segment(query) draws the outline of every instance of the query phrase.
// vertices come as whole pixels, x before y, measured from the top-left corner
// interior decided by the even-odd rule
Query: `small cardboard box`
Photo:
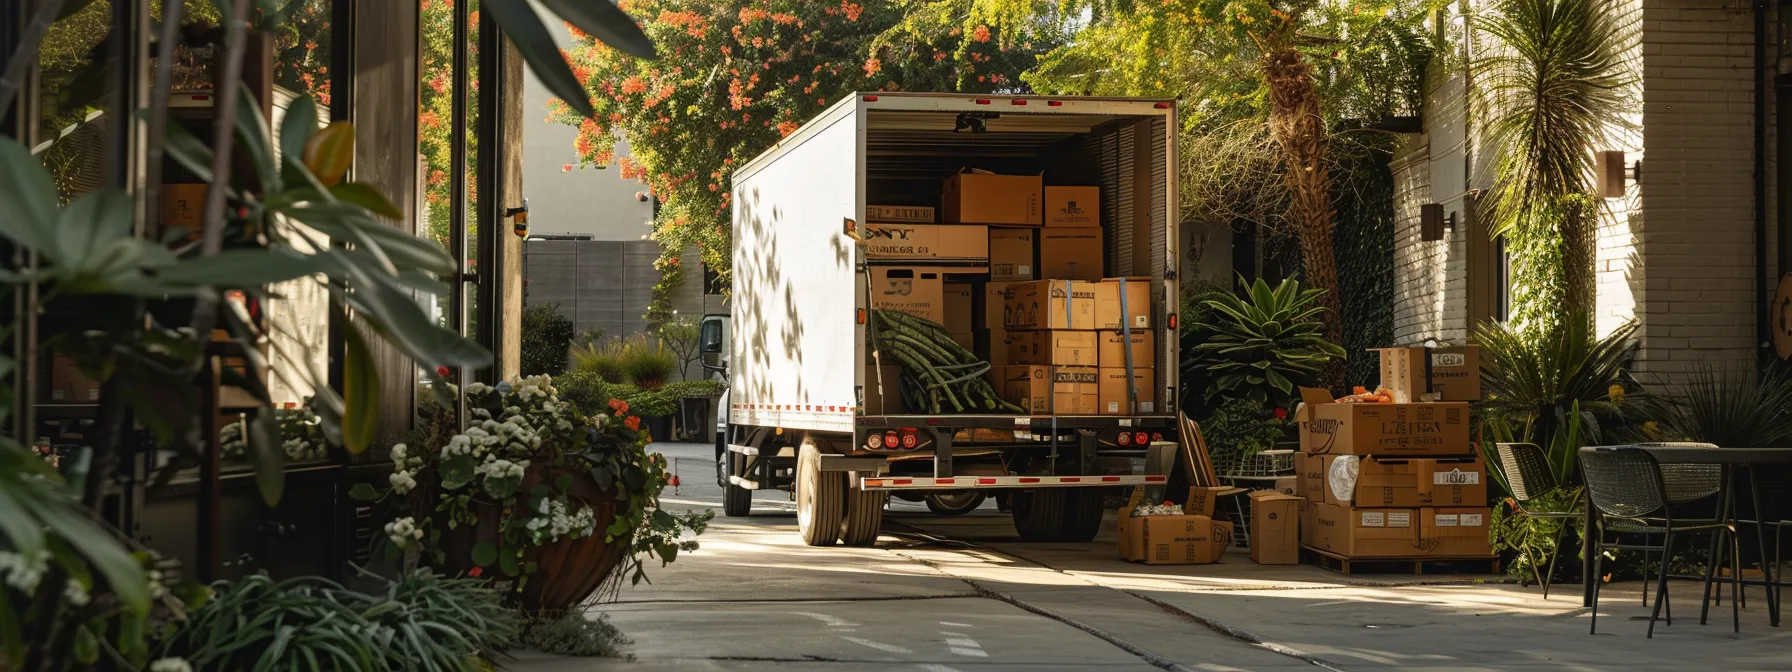
[[[1272,487],[1272,491],[1277,493],[1300,497],[1298,485],[1299,479],[1297,476],[1285,476],[1274,479]]]
[[[1314,508],[1314,546],[1346,557],[1373,558],[1414,557],[1427,554],[1418,547],[1419,512],[1415,509],[1391,508],[1351,508],[1330,504],[1309,502],[1308,506]]]
[[[1128,325],[1134,330],[1148,330],[1151,326],[1151,284],[1148,278],[1128,278],[1124,279],[1106,279],[1095,285],[1095,325],[1098,330],[1119,330]],[[1124,315],[1121,308],[1121,300],[1124,296],[1126,305]]]
[[[962,333],[967,339],[974,330],[973,289],[969,283],[948,282],[942,283],[943,303],[943,319],[941,323],[955,338]]]
[[[1042,177],[1038,175],[999,175],[976,169],[952,175],[942,186],[943,217],[946,223],[970,223],[992,225],[1042,226]]]
[[[973,325],[975,329],[1005,329],[1008,322],[1006,316],[1011,287],[1019,283],[1013,282],[992,282],[984,283],[983,301],[982,310],[979,314],[981,321]]]
[[[894,365],[877,366],[873,364],[865,364],[864,369],[864,382],[862,386],[863,409],[867,415],[894,415],[908,412],[900,392],[901,367]]]
[[[1127,349],[1124,345],[1129,342],[1121,331],[1100,331],[1098,335],[1098,364],[1104,367],[1125,367]],[[1132,331],[1130,340],[1132,357],[1132,364],[1135,369],[1155,367],[1156,357],[1154,332],[1148,330]]]
[[[1322,455],[1312,455],[1298,451],[1295,455],[1295,494],[1309,501],[1316,502],[1325,502],[1324,490],[1326,486],[1326,461]]]
[[[883,205],[866,205],[866,219],[870,222],[931,224],[935,222],[935,208],[927,206]]]
[[[1010,332],[1008,336],[1009,350],[1008,362],[1014,365],[1096,366],[1098,362],[1097,333],[1086,331],[1049,330],[1041,331]]]
[[[1327,482],[1323,495],[1327,503],[1363,507],[1484,506],[1488,501],[1484,462],[1478,455],[1444,458],[1382,458],[1333,455],[1323,456]]]
[[[1300,522],[1302,502],[1301,498],[1271,490],[1251,492],[1250,559],[1257,564],[1289,565],[1299,564]]]
[[[72,358],[58,355],[52,358],[50,373],[50,402],[61,404],[89,404],[98,403],[100,388],[98,383],[84,374],[77,366]]]
[[[876,310],[896,310],[938,323],[943,322],[944,312],[943,269],[927,267],[872,266],[870,270],[871,281],[872,308]]]
[[[1127,369],[1102,367],[1100,371],[1100,413],[1106,415],[1127,415],[1150,414],[1157,412],[1154,393],[1156,383],[1154,370],[1150,368],[1134,368],[1130,386],[1136,389],[1136,399],[1129,399]],[[1132,400],[1137,402],[1136,408],[1131,405]]]
[[[1184,514],[1213,517],[1217,511],[1218,503],[1223,494],[1235,490],[1234,488],[1221,486],[1193,486],[1188,489],[1187,503],[1183,506]]]
[[[1010,289],[1004,314],[1006,328],[1012,330],[1093,330],[1095,283],[1060,280],[1041,280],[1014,284]]]
[[[1396,402],[1442,401],[1477,401],[1481,399],[1480,346],[1469,345],[1458,347],[1425,348],[1421,347],[1373,349],[1379,353],[1381,385],[1392,390]]]
[[[1331,395],[1323,389],[1301,388],[1303,403],[1299,411],[1301,451],[1313,454],[1341,454],[1393,456],[1463,455],[1470,453],[1468,404],[1463,402],[1388,404],[1367,403],[1349,404],[1332,403]]]
[[[1035,278],[1035,258],[1037,250],[1037,230],[1030,228],[1013,228],[989,227],[988,253],[990,260],[991,280],[997,282],[1031,281]]]
[[[160,193],[161,203],[160,207],[162,218],[154,225],[158,240],[153,242],[164,243],[175,242],[162,239],[170,232],[179,229],[187,232],[183,239],[190,242],[200,238],[203,227],[204,202],[209,185],[202,183],[163,183]]]
[[[1098,369],[1092,367],[1017,366],[1003,366],[1000,388],[1004,397],[1034,415],[1096,415],[1099,401]]]
[[[1044,190],[1045,209],[1044,216],[1044,226],[1096,227],[1100,225],[1100,188],[1092,186],[1046,186]]]
[[[1104,259],[1103,232],[1100,227],[1059,227],[1040,230],[1039,236],[1040,256],[1039,267],[1040,277],[1044,279],[1077,280],[1096,282],[1103,277]]]
[[[867,259],[890,260],[944,260],[984,262],[990,255],[987,227],[975,225],[945,225],[889,223],[868,223],[863,227],[866,237],[864,248]]]
[[[1190,515],[1148,516],[1135,520],[1134,524],[1143,528],[1145,564],[1211,564],[1219,560],[1232,539],[1232,526],[1231,522],[1215,521],[1208,516]]]
[[[1482,507],[1429,507],[1420,509],[1421,522],[1418,545],[1427,556],[1482,557],[1493,555],[1489,538],[1490,508]]]
[[[1140,561],[1144,558],[1142,525],[1137,524],[1139,520],[1131,515],[1142,504],[1143,494],[1143,487],[1134,487],[1125,506],[1118,512],[1117,519],[1118,527],[1117,540],[1121,559],[1131,562]]]

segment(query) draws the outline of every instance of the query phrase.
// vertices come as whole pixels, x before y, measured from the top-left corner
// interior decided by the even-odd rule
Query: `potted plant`
[[[493,387],[475,383],[467,387],[468,426],[458,432],[450,408],[433,401],[425,405],[411,441],[392,447],[388,490],[356,486],[358,498],[391,500],[397,510],[383,540],[391,557],[431,564],[451,574],[488,575],[510,591],[510,602],[529,612],[555,612],[576,606],[631,568],[640,581],[643,557],[653,554],[670,563],[680,550],[694,550],[696,541],[680,539],[685,532],[701,533],[709,514],[676,516],[658,508],[658,496],[668,478],[665,457],[645,450],[651,438],[626,402],[615,398],[589,418],[560,397],[548,376],[535,376]]]

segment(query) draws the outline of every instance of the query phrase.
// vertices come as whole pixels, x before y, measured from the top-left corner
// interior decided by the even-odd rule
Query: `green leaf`
[[[348,494],[350,498],[360,501],[373,501],[379,499],[379,493],[371,484],[365,483],[358,483],[352,486]]]
[[[194,258],[157,271],[156,277],[160,282],[173,285],[212,286],[223,288],[252,288],[321,274],[332,270],[327,257],[308,255],[284,248],[240,248],[221,251],[212,256]]]
[[[11,603],[8,590],[0,590],[0,662],[12,669],[18,669],[22,665],[25,648],[25,642],[19,615]]]
[[[263,408],[254,414],[254,418],[250,420],[246,456],[254,471],[256,483],[264,501],[270,508],[278,505],[283,495],[285,454],[279,421],[271,408]]]
[[[281,124],[279,140],[282,158],[302,159],[305,144],[318,130],[317,106],[309,95],[301,94],[288,106]]]
[[[0,531],[14,551],[27,557],[33,557],[45,547],[46,540],[43,526],[35,521],[35,517],[29,514],[24,501],[15,498],[10,483],[0,482]],[[5,450],[16,450],[22,453],[26,450],[9,441]],[[33,454],[25,453],[19,457],[24,460],[34,460],[38,458]],[[9,474],[1,478],[11,481],[17,477]],[[29,494],[20,489],[19,495]]]
[[[90,665],[98,661],[100,640],[86,624],[78,624],[76,630],[72,650],[75,661],[85,665]]]
[[[7,214],[0,217],[0,235],[26,248],[41,251],[49,251],[56,238],[56,211],[57,195],[50,175],[40,162],[22,145],[11,139],[0,139],[0,211]]]
[[[332,186],[340,182],[352,163],[355,143],[353,124],[345,121],[338,121],[328,126],[309,139],[302,154],[303,163],[323,184]]]
[[[541,4],[582,31],[591,35],[609,46],[642,59],[656,59],[656,53],[652,41],[644,35],[634,20],[612,2],[585,0],[542,0]],[[497,0],[494,4],[500,4],[519,0]],[[506,31],[511,29],[500,20]]]
[[[268,143],[269,125],[262,115],[258,101],[246,85],[240,85],[239,100],[236,109],[235,131],[237,142],[255,169],[261,183],[263,194],[272,195],[278,192],[277,176],[278,172],[271,149]]]
[[[339,200],[361,206],[376,215],[395,220],[403,220],[405,216],[403,211],[384,194],[370,184],[358,182],[346,182],[330,187],[330,193]]]
[[[116,240],[130,236],[132,198],[122,190],[104,189],[79,198],[64,209],[57,221],[55,249],[39,250],[65,270],[76,272],[94,272],[111,259],[100,251],[111,247]]]
[[[497,21],[537,78],[556,96],[562,99],[583,117],[592,117],[596,113],[581,82],[575,77],[552,36],[530,4],[525,0],[488,0],[483,6],[485,13]],[[584,4],[596,4],[608,0],[584,0]]]
[[[139,615],[147,613],[149,605],[149,593],[146,576],[138,562],[113,535],[111,531],[72,510],[72,504],[59,506],[52,504],[38,508],[38,516],[46,526],[57,531],[99,574],[124,606]]]
[[[498,558],[500,570],[506,575],[511,577],[515,577],[521,575],[521,568],[516,554],[512,552],[506,552],[499,554]]]
[[[342,421],[343,446],[351,453],[360,454],[371,444],[376,434],[379,415],[380,378],[376,363],[366,342],[358,329],[352,327],[345,330],[345,352],[343,394],[345,409]]]
[[[498,550],[497,546],[493,543],[489,541],[481,541],[474,545],[471,551],[471,561],[476,565],[482,567],[490,566],[497,562]]]
[[[379,247],[393,263],[401,268],[412,267],[440,275],[453,273],[456,269],[453,258],[437,244],[423,238],[406,234],[396,229],[377,223],[362,208],[350,203],[313,202],[300,207],[280,211],[339,242],[361,244],[368,240]]]

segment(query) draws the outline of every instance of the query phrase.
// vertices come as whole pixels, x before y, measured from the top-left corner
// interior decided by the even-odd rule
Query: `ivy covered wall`
[[[1365,350],[1394,344],[1394,180],[1389,164],[1391,159],[1390,142],[1367,141],[1338,146],[1342,155],[1333,185],[1333,203],[1336,213],[1333,243],[1338,267],[1342,308],[1343,346],[1349,357],[1345,384],[1371,386],[1379,384],[1378,360]]]

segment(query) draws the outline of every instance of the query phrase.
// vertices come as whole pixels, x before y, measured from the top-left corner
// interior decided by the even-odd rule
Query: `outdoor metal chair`
[[[1543,597],[1548,598],[1562,539],[1571,522],[1584,514],[1577,499],[1564,511],[1552,511],[1532,508],[1531,503],[1543,496],[1560,489],[1546,455],[1539,446],[1529,443],[1496,443],[1496,454],[1499,459],[1501,471],[1514,498],[1510,504],[1514,513],[1533,519],[1563,521],[1557,532],[1547,560],[1547,570],[1541,573],[1537,572],[1538,558],[1531,557],[1532,574],[1543,587]]]
[[[1722,482],[1722,466],[1713,464],[1659,464],[1669,504],[1687,504],[1715,496],[1720,491]],[[1699,442],[1647,442],[1632,445],[1640,447],[1680,447],[1717,449],[1715,444]],[[1650,551],[1644,550],[1642,603],[1648,606],[1649,584],[1652,561]],[[1651,534],[1646,530],[1627,530],[1632,533]]]
[[[1671,626],[1671,603],[1667,583],[1672,544],[1676,534],[1703,531],[1715,531],[1729,527],[1724,522],[1709,519],[1675,520],[1671,508],[1671,500],[1661,466],[1652,454],[1635,445],[1584,448],[1578,455],[1592,507],[1600,516],[1589,552],[1594,554],[1594,566],[1591,634],[1596,634],[1597,614],[1603,553],[1607,550],[1638,550],[1660,552],[1662,558],[1657,580],[1657,597],[1651,615],[1647,636],[1652,639],[1654,626],[1665,605],[1668,610],[1667,624]],[[1639,545],[1604,541],[1608,532],[1643,534],[1643,543]],[[1651,542],[1658,534],[1662,541],[1658,547]]]

